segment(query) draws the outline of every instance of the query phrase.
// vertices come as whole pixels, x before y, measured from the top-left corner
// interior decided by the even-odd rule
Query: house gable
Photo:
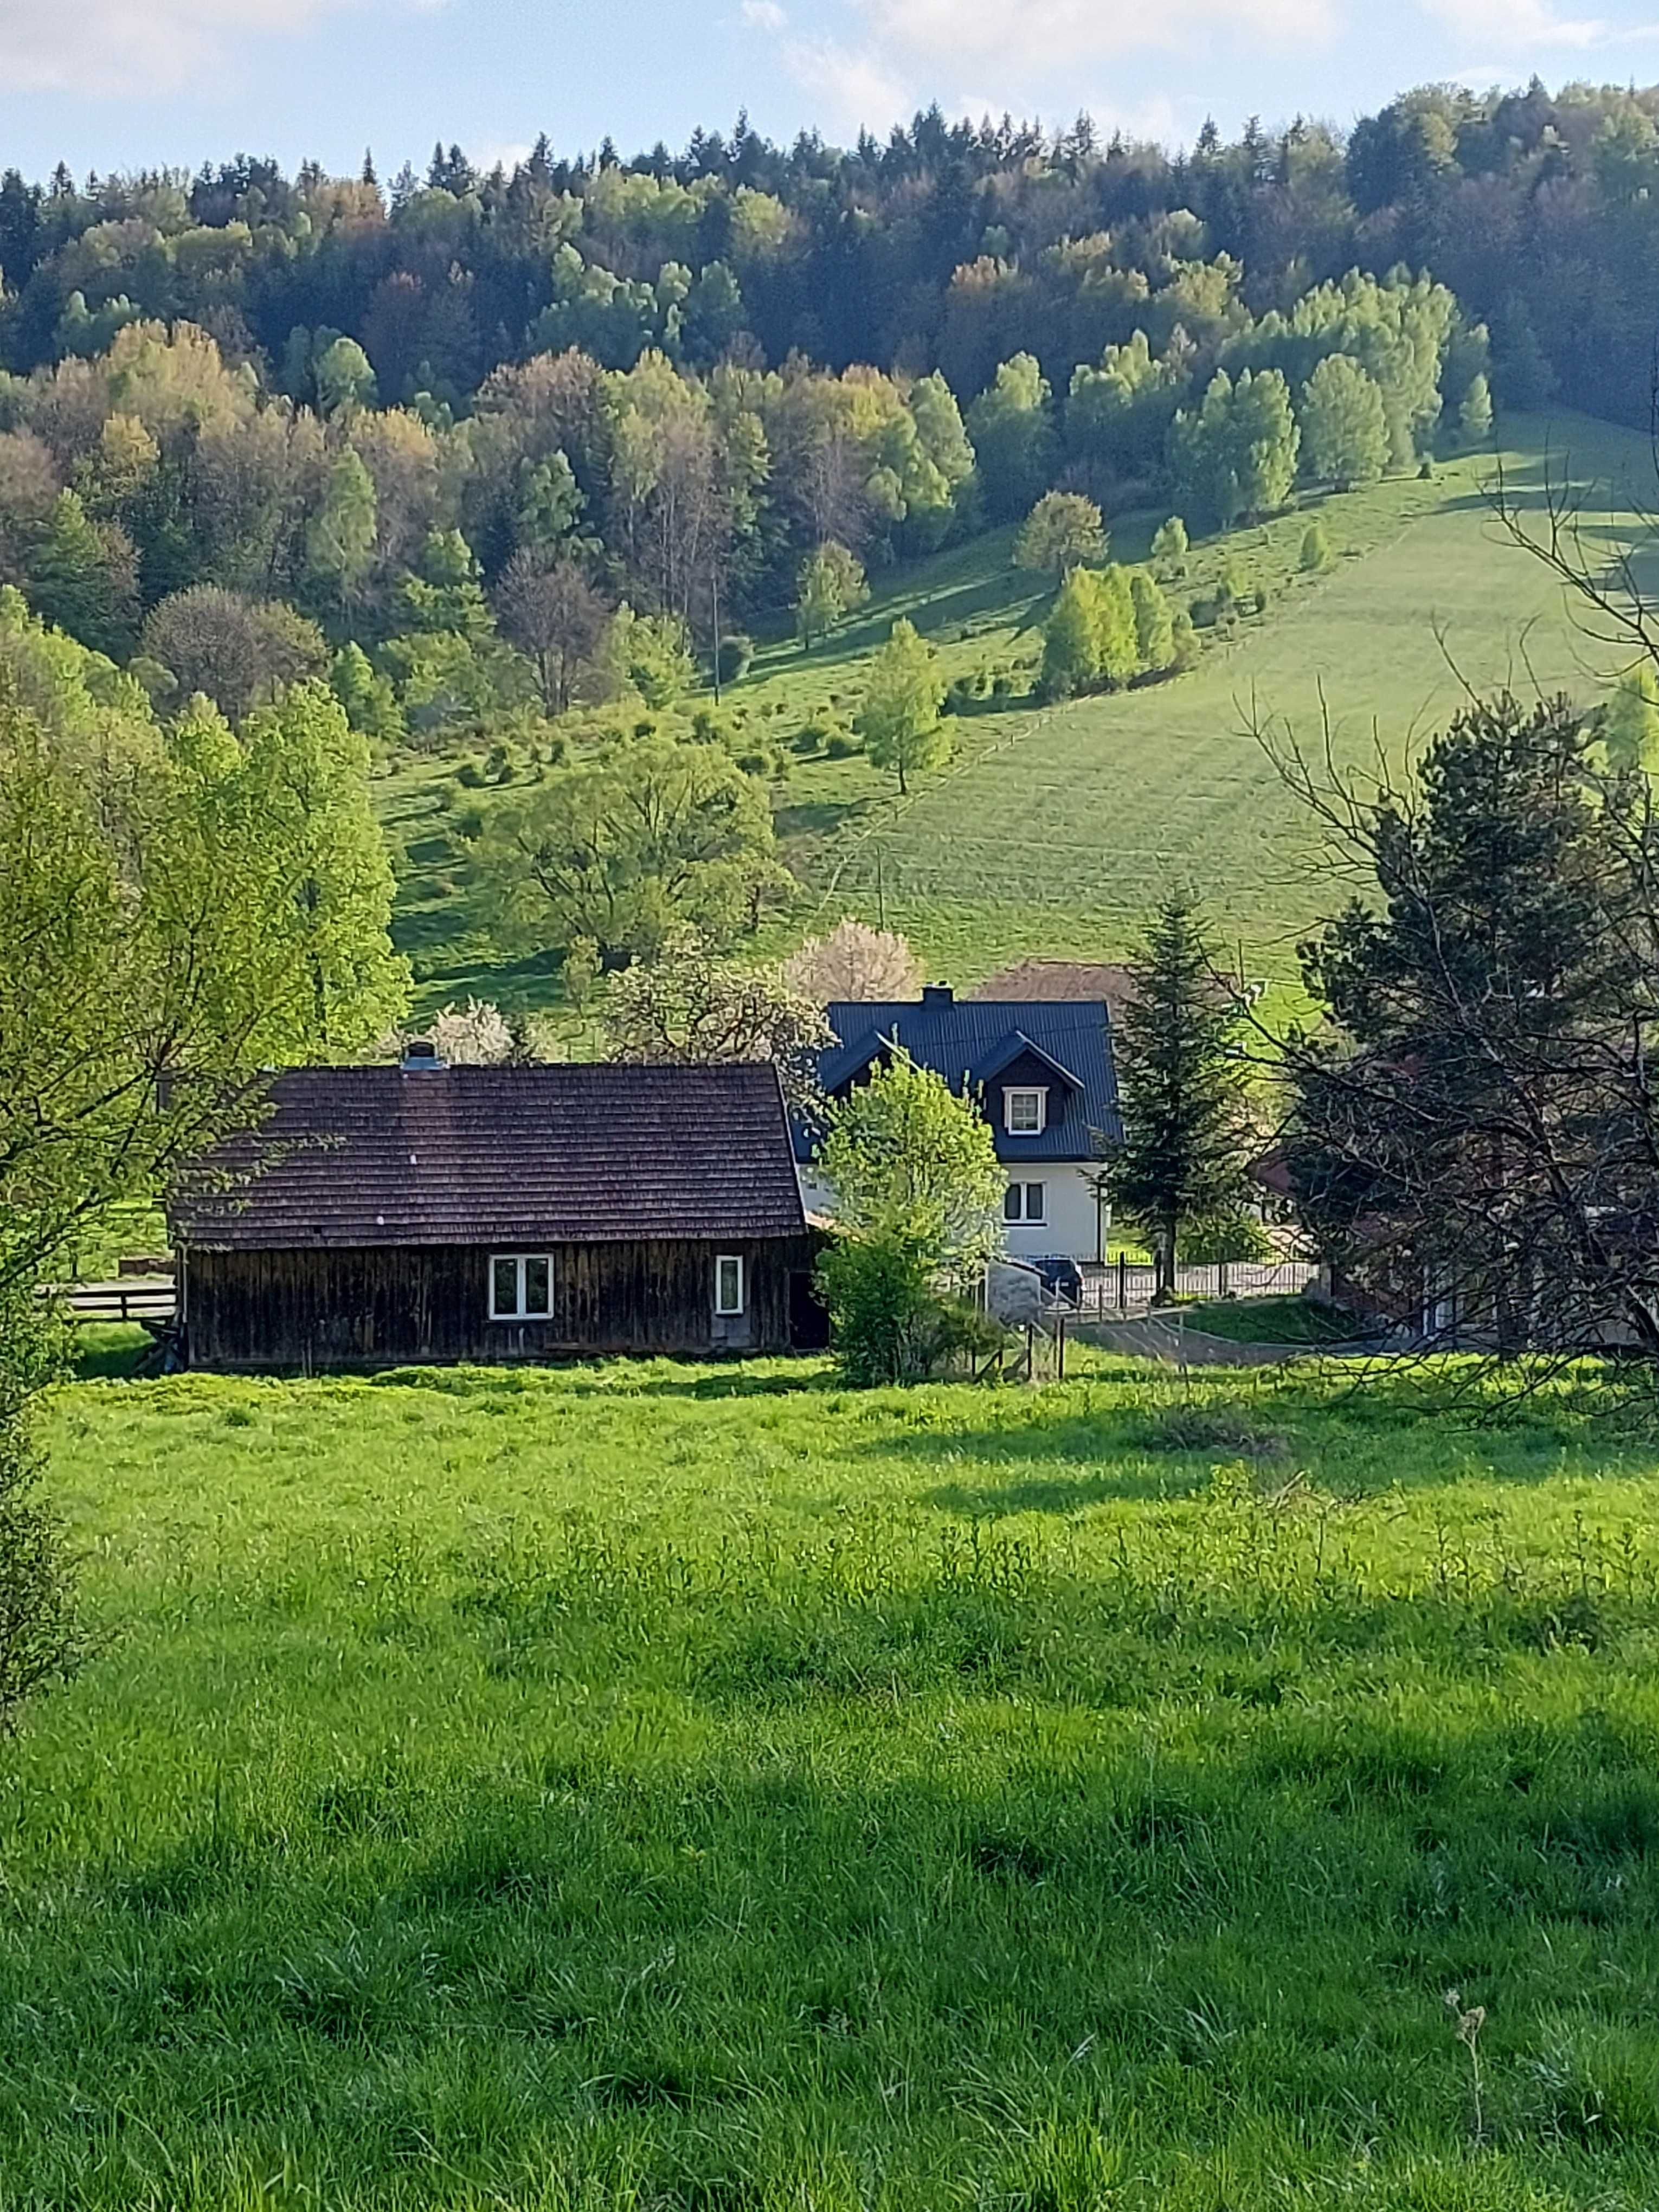
[[[974,1097],[990,1124],[999,1156],[1005,1163],[1095,1159],[1121,1135],[1109,1011],[1103,1002],[1075,1000],[1052,1003],[957,1000],[948,989],[934,986],[918,1001],[873,1004],[839,1001],[826,1010],[837,1042],[821,1057],[818,1079],[828,1097],[841,1099],[899,1051],[940,1076],[957,1095]],[[1009,1091],[1042,1093],[1037,1130],[1010,1128]],[[797,1157],[804,1162],[813,1158],[821,1133],[803,1123],[796,1130]],[[1031,1113],[1024,1107],[1013,1118],[1029,1121]]]

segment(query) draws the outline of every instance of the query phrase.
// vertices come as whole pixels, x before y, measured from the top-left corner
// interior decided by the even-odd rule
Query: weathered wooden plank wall
[[[817,1246],[809,1237],[744,1242],[630,1242],[554,1248],[552,1314],[546,1321],[492,1321],[489,1317],[490,1248],[455,1247],[327,1250],[190,1251],[180,1257],[182,1308],[189,1361],[198,1367],[314,1369],[424,1362],[534,1360],[580,1353],[775,1352],[790,1347],[792,1277],[811,1270]],[[735,1320],[715,1316],[714,1259],[733,1251],[744,1259],[748,1310]]]

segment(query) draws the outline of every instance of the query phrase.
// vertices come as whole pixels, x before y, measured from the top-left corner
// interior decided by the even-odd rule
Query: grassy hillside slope
[[[1271,595],[1268,611],[1207,641],[1199,669],[1170,683],[1042,711],[1024,703],[1050,595],[1010,566],[1011,532],[998,533],[889,576],[858,622],[811,656],[784,642],[769,647],[726,701],[746,744],[787,746],[805,723],[849,722],[861,695],[865,663],[897,616],[909,616],[939,646],[946,677],[1010,675],[1018,695],[958,717],[957,760],[903,799],[863,758],[794,757],[778,796],[779,830],[805,888],[794,931],[855,912],[905,928],[936,972],[969,981],[1003,959],[1033,951],[1105,957],[1120,951],[1160,889],[1175,877],[1196,882],[1224,925],[1271,973],[1287,969],[1295,929],[1311,912],[1305,827],[1245,726],[1254,714],[1315,736],[1328,708],[1341,757],[1356,759],[1376,738],[1397,751],[1443,723],[1468,685],[1565,688],[1593,701],[1611,663],[1584,634],[1546,569],[1504,542],[1485,496],[1500,464],[1519,499],[1536,506],[1546,472],[1587,488],[1599,544],[1609,508],[1620,518],[1653,489],[1647,441],[1583,416],[1507,421],[1502,450],[1439,463],[1433,482],[1397,477],[1363,492],[1312,498],[1270,524],[1199,544],[1183,590],[1203,594],[1227,560]],[[454,792],[453,762],[408,770],[383,787],[404,879],[400,927],[434,1001],[477,988],[519,1004],[544,1003],[552,986],[539,963],[505,969],[489,946],[450,823],[480,795]],[[1317,514],[1337,556],[1328,574],[1304,577],[1297,566],[1304,531]],[[1113,557],[1144,560],[1160,514],[1115,522]]]
[[[1659,2199],[1659,1713],[1654,1458],[1545,1409],[1501,1434],[1296,1384],[1211,1377],[1194,1407],[1123,1370],[1042,1391],[844,1395],[808,1369],[613,1367],[600,1373],[391,1376],[374,1382],[82,1384],[58,1398],[50,1438],[106,1647],[1,1759],[5,1883],[0,1896],[0,2205],[184,2212],[327,2205],[331,2212],[1636,2212]],[[1486,2008],[1480,2101],[1443,1992]]]

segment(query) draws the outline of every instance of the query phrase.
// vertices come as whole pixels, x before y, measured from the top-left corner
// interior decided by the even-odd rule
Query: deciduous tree
[[[806,651],[869,599],[869,588],[862,563],[844,546],[832,540],[819,544],[803,562],[798,576],[795,601],[796,628]]]
[[[233,720],[239,720],[259,703],[270,701],[286,686],[313,678],[327,665],[327,643],[315,626],[282,602],[258,602],[212,585],[199,585],[173,596],[154,609],[143,628],[142,651],[173,680],[172,700],[182,703],[198,692],[215,701]]]
[[[775,1064],[791,1105],[805,1109],[817,1099],[817,1060],[835,1038],[819,1007],[775,970],[745,966],[721,955],[699,932],[676,933],[655,953],[611,978],[602,1015],[609,1058],[626,1063],[705,1066],[732,1062]]]
[[[692,925],[718,950],[727,947],[790,890],[792,880],[777,859],[768,789],[717,747],[653,738],[630,741],[554,771],[516,800],[495,808],[478,843],[479,863],[490,881],[503,922],[522,942],[562,951],[588,939],[609,967],[653,955],[678,930]]]
[[[1389,436],[1382,393],[1358,362],[1344,354],[1332,354],[1321,362],[1304,387],[1300,413],[1302,465],[1308,477],[1345,489],[1374,483],[1382,476],[1389,458]]]
[[[846,916],[824,937],[809,937],[785,964],[783,973],[790,987],[816,1005],[840,1001],[896,1002],[913,998],[921,986],[921,969],[913,949],[902,936]]]
[[[1054,491],[1045,494],[1033,507],[1016,540],[1013,557],[1015,566],[1026,570],[1061,574],[1078,565],[1104,560],[1108,542],[1097,503],[1079,493]]]
[[[534,663],[544,706],[550,715],[561,714],[569,708],[580,673],[598,659],[610,614],[605,601],[576,561],[522,546],[513,556],[501,580],[497,597],[505,635]]]
[[[831,1316],[836,1353],[850,1381],[863,1384],[911,1382],[926,1376],[964,1331],[947,1297],[1000,1244],[1004,1175],[988,1121],[938,1076],[900,1054],[831,1109],[817,1170],[830,1188],[839,1237],[819,1263],[818,1286]]]
[[[857,724],[872,764],[896,772],[901,793],[908,790],[908,775],[940,765],[950,755],[951,736],[939,714],[945,688],[938,669],[936,654],[907,619],[896,622],[888,641],[874,657]]]
[[[988,509],[993,519],[1010,520],[1027,513],[1048,484],[1054,464],[1054,445],[1050,388],[1035,356],[1022,351],[1000,365],[992,385],[973,402],[965,417]]]

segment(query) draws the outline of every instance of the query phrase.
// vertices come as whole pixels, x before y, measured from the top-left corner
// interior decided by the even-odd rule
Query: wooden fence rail
[[[57,1303],[72,1322],[117,1322],[161,1327],[176,1318],[177,1301],[176,1284],[171,1278],[150,1280],[134,1279],[44,1286],[42,1295]]]

